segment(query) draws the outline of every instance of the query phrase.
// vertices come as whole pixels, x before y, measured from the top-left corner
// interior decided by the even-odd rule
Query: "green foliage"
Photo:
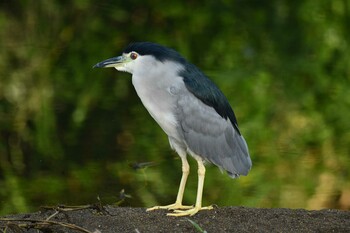
[[[253,161],[251,174],[234,181],[212,166],[208,166],[204,195],[204,204],[233,205],[245,205],[259,207],[336,208],[349,209],[350,177],[349,143],[350,89],[350,59],[349,42],[350,5],[347,0],[319,1],[310,0],[282,1],[138,1],[40,1],[5,1],[0,4],[0,151],[0,214],[30,211],[41,205],[61,203],[82,204],[94,202],[97,196],[110,203],[117,201],[122,188],[133,197],[123,204],[135,206],[148,206],[174,202],[181,174],[181,165],[175,153],[170,150],[166,136],[146,112],[133,89],[129,75],[110,70],[93,70],[91,66],[104,59],[117,55],[130,41],[154,41],[174,48],[207,73],[226,94],[236,113],[241,130],[248,143]],[[196,175],[196,164],[191,161],[191,173],[185,195],[185,203],[192,204],[195,200],[197,180]],[[142,162],[156,162],[155,166],[133,169],[130,164]]]

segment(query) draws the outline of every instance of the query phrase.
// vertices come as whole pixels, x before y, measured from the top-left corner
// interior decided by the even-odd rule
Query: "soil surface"
[[[161,210],[146,212],[144,208],[134,208],[91,205],[80,207],[69,207],[65,206],[46,208],[34,213],[13,215],[0,218],[0,232],[12,233],[13,232],[56,232],[60,233],[67,232],[105,233],[128,232],[140,233],[149,232],[206,232],[210,233],[223,232],[350,232],[350,211],[331,210],[309,211],[301,209],[270,209],[239,207],[229,207],[217,208],[207,211],[202,211],[195,215],[190,217],[170,217],[166,216],[167,211]]]

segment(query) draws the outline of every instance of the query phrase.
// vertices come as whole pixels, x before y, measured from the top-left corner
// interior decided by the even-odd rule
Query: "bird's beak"
[[[123,56],[119,56],[108,59],[98,63],[92,67],[95,68],[102,68],[113,67],[117,68],[121,66],[127,62],[128,62],[128,58],[127,57],[122,55]]]

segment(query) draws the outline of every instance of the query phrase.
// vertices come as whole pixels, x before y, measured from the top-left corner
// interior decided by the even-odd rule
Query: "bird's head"
[[[155,43],[147,42],[136,42],[138,43],[133,43],[127,46],[122,53],[122,55],[105,60],[96,64],[93,68],[102,68],[113,67],[119,71],[127,72],[133,74],[139,71],[141,72],[145,72],[147,71],[152,72],[152,70],[159,70],[161,65],[167,62],[171,62],[180,65],[186,62],[184,58],[180,54],[174,50],[160,45]]]

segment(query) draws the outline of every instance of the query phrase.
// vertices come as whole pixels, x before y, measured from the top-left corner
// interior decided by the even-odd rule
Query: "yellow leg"
[[[176,200],[177,201],[173,204],[168,205],[164,206],[155,206],[151,208],[149,208],[145,211],[150,211],[160,209],[167,209],[171,210],[180,209],[189,209],[193,207],[194,206],[186,206],[182,205],[182,202],[185,188],[187,180],[187,178],[189,174],[189,170],[190,168],[188,162],[185,154],[185,156],[181,156],[182,164],[182,176],[178,192]]]
[[[191,216],[197,213],[198,211],[203,210],[209,210],[214,208],[211,206],[206,207],[202,207],[202,198],[204,182],[205,174],[205,167],[201,158],[197,157],[195,157],[198,163],[198,183],[197,194],[196,203],[194,207],[187,210],[175,210],[174,213],[169,213],[166,215],[171,216],[185,216],[189,215]]]

